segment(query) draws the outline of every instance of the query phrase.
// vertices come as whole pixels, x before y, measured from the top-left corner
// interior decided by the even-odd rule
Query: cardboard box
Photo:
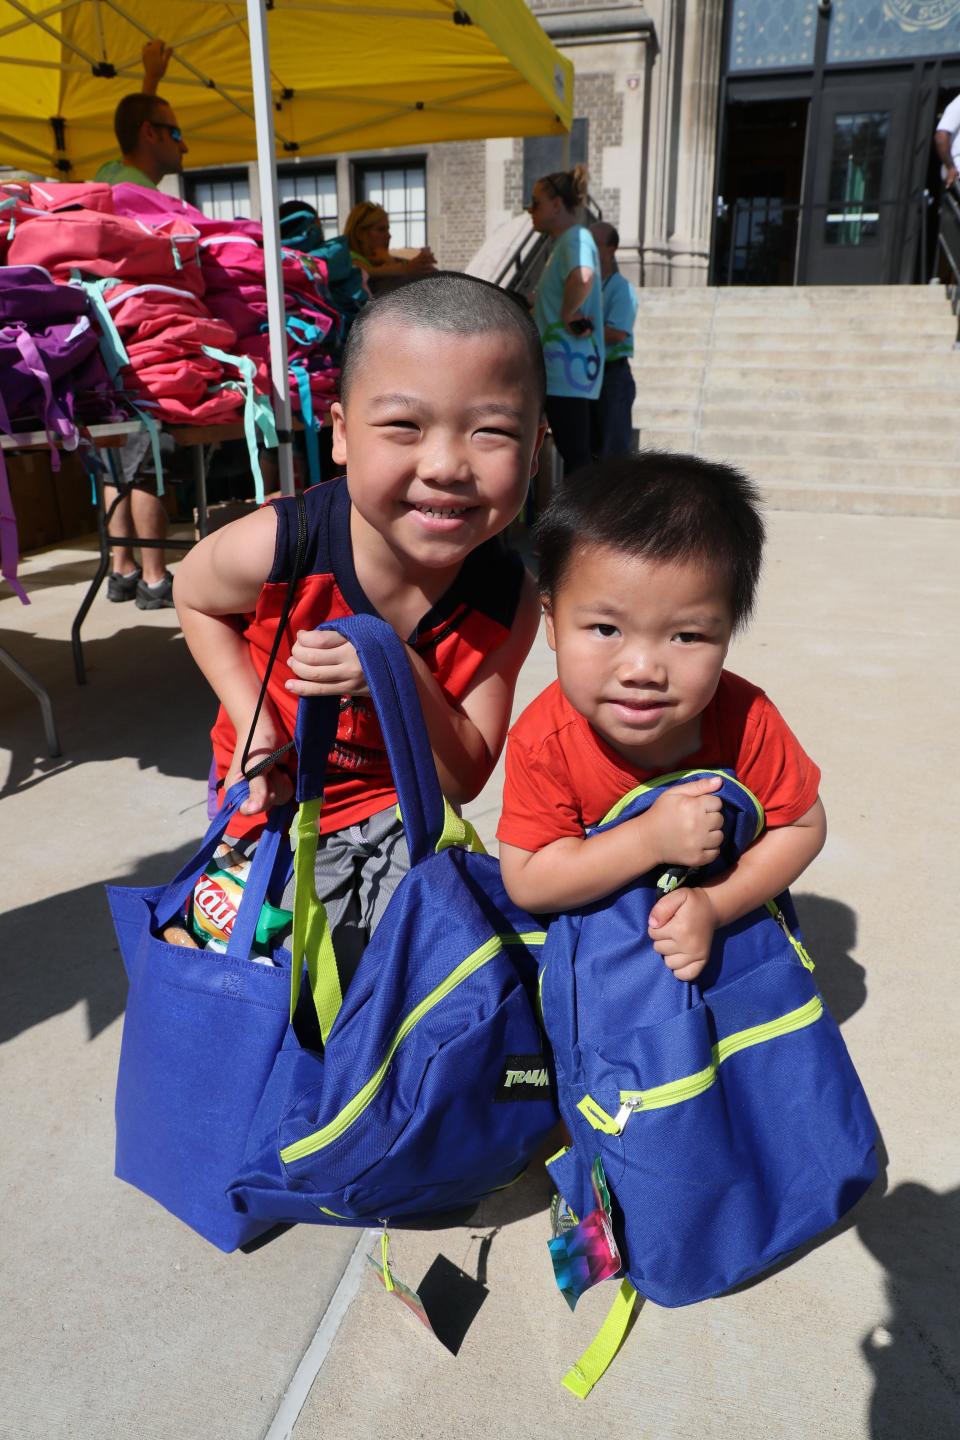
[[[78,456],[74,454],[61,453],[61,470],[53,476],[53,484],[61,531],[61,538],[66,539],[96,533],[96,513],[93,502],[91,482]]]
[[[61,526],[48,453],[40,451],[17,455],[5,455],[12,501],[17,523],[19,546],[21,553],[56,543],[61,537]]]
[[[207,507],[207,530],[208,534],[239,518],[253,512],[258,506],[255,500],[234,500],[210,503]],[[194,539],[200,540],[198,511],[195,507],[193,512],[194,524]]]

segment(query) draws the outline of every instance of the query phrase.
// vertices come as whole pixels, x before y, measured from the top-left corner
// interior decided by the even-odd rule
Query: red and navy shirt
[[[422,619],[407,641],[419,654],[451,705],[458,703],[486,658],[506,640],[514,620],[525,574],[521,558],[498,536],[483,543],[467,557],[454,582]],[[298,700],[283,687],[292,674],[287,665],[296,632],[354,614],[378,615],[356,577],[350,537],[350,501],[345,476],[305,491],[308,535],[305,562],[268,686],[268,694],[283,730],[283,742],[293,737]],[[342,829],[396,803],[397,798],[378,721],[367,696],[342,699],[336,743],[329,760],[319,828],[322,834]],[[264,676],[295,561],[297,542],[297,508],[293,497],[273,502],[278,522],[274,562],[253,614],[245,617],[243,631],[258,677]],[[238,743],[233,724],[222,706],[211,734],[218,776],[226,775]],[[263,826],[265,816],[237,816],[230,822],[230,834],[239,837]],[[296,764],[290,751],[290,770]]]

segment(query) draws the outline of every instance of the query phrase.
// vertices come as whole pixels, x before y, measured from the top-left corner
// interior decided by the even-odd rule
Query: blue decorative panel
[[[817,11],[816,0],[734,0],[731,10],[730,72],[813,66]]]
[[[888,60],[960,53],[960,0],[834,0],[831,14],[827,63],[851,61]]]

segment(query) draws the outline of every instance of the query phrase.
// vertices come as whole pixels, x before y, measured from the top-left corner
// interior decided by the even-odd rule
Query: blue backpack
[[[349,639],[357,650],[385,740],[411,861],[343,996],[325,916],[312,884],[319,810],[327,755],[334,741],[339,710],[336,701],[301,700],[296,731],[299,771],[291,1014],[291,1023],[252,1123],[243,1163],[226,1192],[236,1211],[252,1219],[358,1226],[460,1209],[518,1178],[557,1118],[536,1008],[537,950],[545,938],[541,924],[509,902],[496,860],[482,853],[472,829],[444,804],[405,647],[385,622],[362,615],[325,624]],[[304,1039],[304,1011],[320,1035],[317,1044]],[[309,977],[309,993],[299,994],[303,963]]]
[[[554,1057],[559,1105],[573,1143],[546,1163],[575,1219],[607,1219],[613,1257],[603,1273],[616,1271],[615,1241],[626,1277],[605,1328],[563,1382],[584,1397],[612,1359],[626,1331],[637,1292],[664,1306],[681,1306],[715,1296],[764,1270],[831,1225],[857,1201],[876,1176],[875,1121],[843,1040],[813,981],[788,893],[716,933],[709,962],[696,985],[676,980],[648,938],[648,916],[658,897],[678,879],[651,874],[607,899],[553,921],[541,959],[542,1014]],[[755,797],[726,771],[722,773],[725,839],[720,857],[696,878],[727,871],[763,828],[763,810]],[[642,814],[666,788],[713,771],[671,774],[629,792],[602,821],[602,829]]]

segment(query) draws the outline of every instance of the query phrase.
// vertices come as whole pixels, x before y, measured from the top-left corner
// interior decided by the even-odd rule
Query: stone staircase
[[[737,465],[758,481],[773,508],[868,513],[960,517],[960,351],[953,348],[957,327],[942,286],[894,287],[849,287],[642,289],[636,325],[634,371],[638,390],[633,415],[642,447],[687,450]]]

